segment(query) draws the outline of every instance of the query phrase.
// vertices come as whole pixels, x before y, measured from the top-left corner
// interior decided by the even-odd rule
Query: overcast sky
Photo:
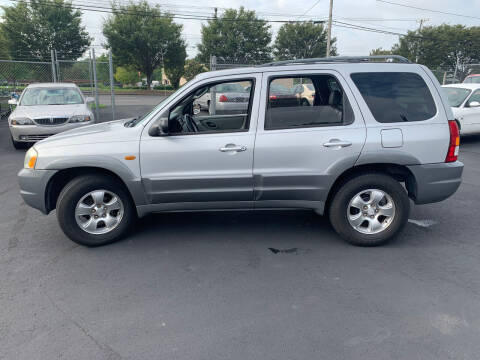
[[[454,24],[462,24],[468,26],[480,26],[480,20],[461,16],[448,15],[393,5],[374,0],[334,0],[333,16],[336,20],[368,27],[401,33],[418,28],[420,19],[428,19],[425,25]],[[194,1],[166,0],[149,0],[151,4],[159,3],[165,10],[177,13],[203,15],[207,16],[213,14],[213,8],[217,7],[220,15],[224,8],[236,8],[243,6],[247,9],[256,11],[260,17],[271,20],[318,19],[323,20],[327,19],[328,13],[329,0],[321,0],[312,8],[316,0],[249,0],[245,1],[235,0],[198,0]],[[337,47],[340,55],[367,55],[371,49],[382,47],[387,50],[398,41],[398,36],[349,29],[333,26],[333,36],[337,38]],[[440,11],[480,17],[480,0],[388,0],[388,1]],[[188,45],[187,51],[190,58],[196,54],[196,44],[201,40],[200,31],[202,20],[174,20],[184,25],[183,33]],[[93,44],[99,45],[105,40],[101,34],[101,26],[107,14],[84,11],[83,22],[89,32],[94,39]],[[73,3],[96,6],[109,6],[110,0],[74,0]],[[273,39],[281,23],[271,23]],[[0,3],[5,4],[7,0],[0,0]],[[298,17],[305,13],[307,17]],[[97,46],[98,52],[103,51]]]

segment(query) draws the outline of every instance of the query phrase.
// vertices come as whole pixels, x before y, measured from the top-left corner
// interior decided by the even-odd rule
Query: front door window
[[[248,131],[249,127],[250,110],[254,86],[252,80],[240,80],[210,84],[200,87],[185,97],[170,111],[169,118],[169,130],[171,135],[179,135],[218,132],[235,132]]]

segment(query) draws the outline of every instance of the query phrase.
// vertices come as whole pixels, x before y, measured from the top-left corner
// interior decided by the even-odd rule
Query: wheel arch
[[[363,174],[380,173],[388,175],[400,182],[405,184],[405,188],[407,189],[408,195],[411,199],[415,199],[416,195],[416,182],[415,177],[411,171],[405,165],[401,165],[390,163],[372,163],[370,164],[364,164],[352,167],[346,170],[337,177],[330,188],[325,205],[325,214],[329,211],[330,206],[334,196],[339,189],[344,183],[353,178]]]
[[[136,205],[138,204],[140,195],[138,192],[137,185],[124,181],[124,179],[115,172],[105,168],[89,166],[83,166],[81,167],[73,167],[60,170],[54,174],[47,184],[45,191],[45,206],[47,213],[48,213],[56,208],[56,204],[61,191],[70,181],[77,177],[85,175],[104,175],[114,179],[124,186],[132,201]]]

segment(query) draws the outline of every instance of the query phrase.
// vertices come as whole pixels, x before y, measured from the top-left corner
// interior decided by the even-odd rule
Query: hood
[[[44,117],[70,117],[74,115],[87,115],[92,113],[86,104],[81,104],[55,105],[45,105],[23,106],[17,106],[13,112],[12,111],[11,117],[27,117],[32,119]]]
[[[39,150],[43,148],[75,145],[105,143],[111,143],[134,140],[139,138],[141,131],[144,128],[140,126],[134,127],[125,127],[124,123],[131,119],[123,119],[76,128],[49,137],[36,143],[34,147]]]

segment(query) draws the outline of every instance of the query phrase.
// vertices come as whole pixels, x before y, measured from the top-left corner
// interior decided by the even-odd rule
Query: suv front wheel
[[[62,190],[57,201],[57,217],[62,230],[70,239],[78,244],[91,247],[105,245],[116,241],[125,235],[135,220],[135,210],[129,195],[123,184],[111,177],[98,175],[88,175],[78,177],[70,181]]]
[[[406,191],[398,181],[387,175],[379,173],[361,175],[353,178],[343,184],[334,196],[329,211],[331,224],[339,235],[351,244],[359,246],[375,246],[383,244],[399,233],[407,222],[410,209],[410,203]]]

